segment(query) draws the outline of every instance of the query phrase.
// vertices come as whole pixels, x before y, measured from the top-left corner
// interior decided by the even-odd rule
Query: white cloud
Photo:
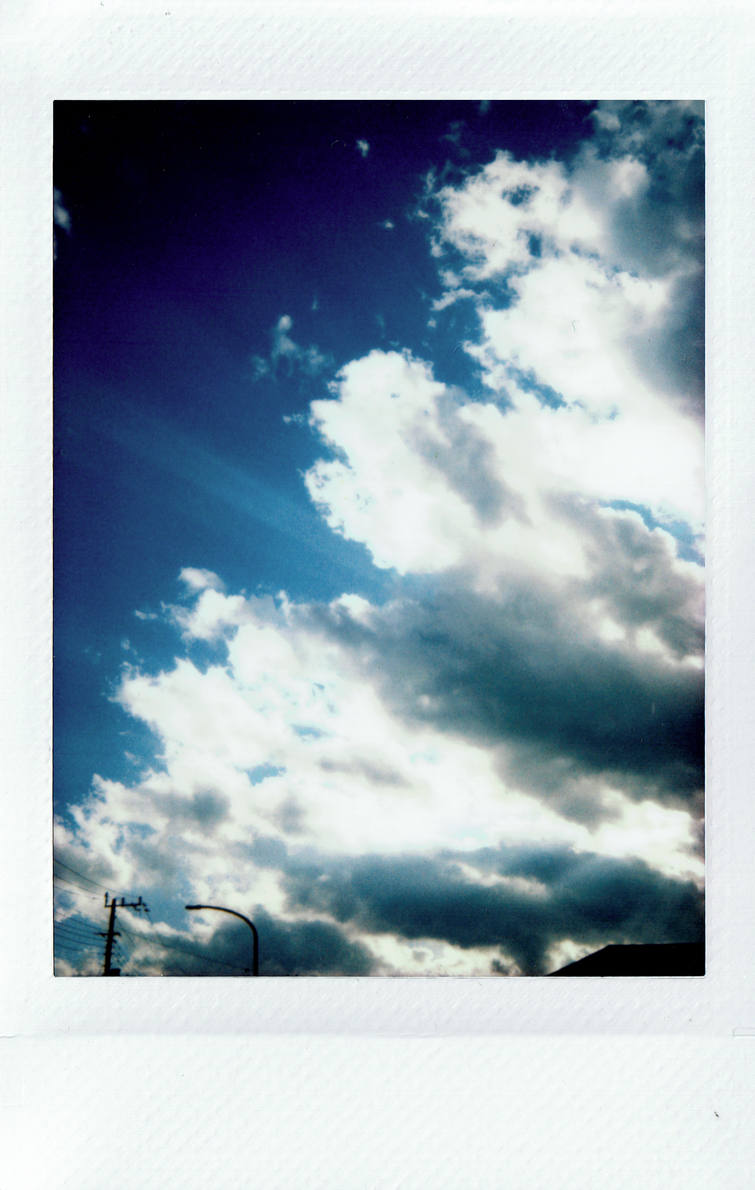
[[[641,391],[624,415],[601,416],[577,403],[552,409],[509,381],[512,407],[503,411],[494,403],[458,402],[451,391],[434,380],[429,366],[406,355],[377,352],[344,368],[334,389],[336,399],[312,402],[312,421],[338,457],[320,461],[306,474],[307,487],[333,529],[368,546],[377,565],[405,573],[432,574],[462,566],[470,568],[481,588],[487,588],[512,568],[582,578],[588,574],[583,526],[564,519],[552,502],[557,495],[602,501],[626,501],[647,506],[659,517],[683,517],[699,532],[702,518],[702,465],[699,432],[694,425]]]
[[[501,778],[500,751],[432,727],[419,728],[391,710],[374,685],[370,639],[383,614],[359,596],[345,596],[332,607],[334,616],[344,612],[365,627],[364,645],[356,648],[306,625],[306,609],[266,599],[226,596],[208,589],[198,596],[193,615],[182,620],[183,634],[200,639],[223,632],[228,640],[228,663],[202,672],[186,660],[155,676],[126,671],[118,697],[129,714],[148,724],[161,740],[161,764],[132,787],[97,777],[91,802],[77,812],[78,838],[124,886],[159,884],[179,868],[202,896],[216,892],[231,852],[256,835],[332,853],[430,854],[442,848],[464,850],[537,840],[611,856],[640,856],[658,870],[676,876],[701,871],[689,852],[691,823],[688,813],[648,802],[637,805],[621,790],[606,788],[603,794],[614,818],[596,829],[562,815],[539,797]],[[274,877],[251,868],[232,877],[245,894],[259,896],[258,882],[268,880],[267,905],[280,896]],[[296,807],[294,835],[282,827],[288,807]],[[133,831],[135,827],[153,832],[146,845]]]
[[[179,577],[180,581],[184,583],[190,591],[200,591],[208,589],[219,591],[224,590],[222,580],[212,571],[190,567],[186,567],[181,570]]]
[[[408,356],[374,351],[367,358],[348,365],[341,374],[338,400],[312,402],[312,420],[328,443],[348,460],[319,461],[305,478],[312,498],[323,507],[329,524],[347,537],[366,542],[378,566],[394,567],[401,572],[427,573],[453,566],[461,560],[465,538],[474,531],[474,514],[464,500],[454,495],[443,476],[416,449],[412,438],[422,432],[438,438],[437,401],[445,387],[433,381],[428,367]]]
[[[438,311],[463,296],[477,303],[483,332],[478,342],[467,342],[464,349],[479,362],[486,386],[512,403],[515,411],[500,419],[493,409],[474,408],[478,425],[483,418],[500,443],[517,435],[517,422],[527,425],[531,486],[564,488],[604,499],[623,499],[650,507],[658,518],[685,519],[700,533],[703,513],[702,431],[681,406],[669,404],[666,391],[655,389],[636,346],[659,338],[673,322],[679,278],[697,267],[690,258],[669,257],[665,274],[632,272],[621,264],[628,251],[617,239],[621,215],[641,209],[649,183],[648,166],[637,158],[599,159],[591,146],[583,151],[570,175],[560,163],[527,164],[500,152],[495,161],[457,187],[445,187],[436,192],[441,211],[440,231],[433,242],[439,253],[448,245],[462,255],[462,264],[438,270],[446,293],[432,305]],[[522,373],[561,400],[564,408],[538,410],[531,384],[522,385]],[[490,295],[489,282],[505,277],[510,297],[502,302]],[[485,291],[469,287],[487,283]]]
[[[435,311],[439,311],[444,309],[460,300],[479,300],[479,295],[476,291],[458,286],[454,286],[445,293],[442,298],[433,300],[431,308]]]
[[[556,162],[532,165],[515,161],[509,154],[498,151],[493,162],[478,173],[469,177],[461,187],[448,186],[441,188],[437,195],[442,211],[440,230],[442,241],[453,246],[468,259],[463,275],[470,280],[480,281],[519,268],[530,268],[533,257],[529,237],[543,236],[546,248],[554,250],[575,245],[588,250],[596,248],[601,238],[601,219],[572,187],[562,165]]]

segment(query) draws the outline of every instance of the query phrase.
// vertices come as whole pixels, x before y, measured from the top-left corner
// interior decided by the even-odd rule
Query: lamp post
[[[251,928],[253,935],[253,951],[252,976],[258,976],[259,972],[258,968],[259,962],[259,941],[258,932],[255,926],[250,919],[238,912],[231,909],[221,907],[205,905],[188,905],[184,907],[188,910],[213,910],[223,912],[239,918],[245,922]]]

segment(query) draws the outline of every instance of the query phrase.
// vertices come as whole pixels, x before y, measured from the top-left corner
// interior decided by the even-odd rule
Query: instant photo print
[[[55,971],[57,976],[466,977],[704,974],[704,104],[693,100],[482,101],[59,101],[55,106]]]

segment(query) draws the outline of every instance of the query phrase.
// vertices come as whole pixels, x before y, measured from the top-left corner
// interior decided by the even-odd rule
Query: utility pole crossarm
[[[119,906],[117,895],[111,902],[109,898],[109,893],[105,892],[104,907],[110,909],[110,913],[106,944],[103,976],[120,976],[120,969],[111,966],[113,944],[115,936],[121,936],[115,929],[117,907],[148,911],[140,895],[137,902],[127,903],[125,897],[121,897]]]

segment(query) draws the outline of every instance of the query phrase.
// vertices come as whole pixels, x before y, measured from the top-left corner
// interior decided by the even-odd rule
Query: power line
[[[99,930],[94,926],[80,926],[78,922],[56,921],[53,928],[60,932],[62,928],[66,933],[81,935],[81,937],[92,938],[99,934]]]
[[[101,917],[95,920],[83,915],[79,909],[74,907],[68,916],[59,917],[54,920],[54,926],[67,925],[82,929],[91,929],[96,931],[101,924]]]
[[[68,895],[88,898],[94,900],[100,900],[100,895],[92,891],[86,890],[63,877],[53,874],[53,886],[59,888],[61,892],[69,893]],[[77,892],[69,891],[76,888]]]
[[[68,936],[86,938],[94,938],[98,936],[100,932],[93,926],[88,928],[75,925],[71,926],[66,923],[54,923],[54,932],[59,933],[65,932]]]
[[[117,896],[109,903],[109,890],[94,879],[72,868],[54,856],[53,862],[88,885],[103,889],[105,893],[105,907],[110,909],[104,959],[104,975],[120,975],[120,968],[113,968],[111,962],[114,946],[118,945],[116,940],[119,934],[115,929],[116,913],[118,906]],[[53,870],[53,878],[65,885],[70,885],[78,891],[71,893],[67,887],[60,890],[63,894],[74,897],[81,897],[92,900],[97,899],[87,890]],[[140,895],[137,901],[129,904],[123,896],[120,900],[120,907],[148,911]],[[78,939],[80,945],[90,946],[95,944],[87,935],[73,932],[67,937]],[[120,950],[128,962],[131,954],[125,946]],[[95,931],[101,935],[103,931]]]
[[[59,912],[69,916],[89,921],[95,916],[97,920],[101,920],[101,901],[99,897],[90,898],[87,894],[75,894],[66,889],[56,889],[56,895],[54,899],[54,906],[55,912]],[[89,903],[82,905],[82,900]]]
[[[74,924],[84,926],[93,926],[96,924],[101,924],[101,917],[98,917],[94,920],[77,906],[72,906],[70,910],[66,910],[64,916],[60,916],[54,919],[56,923],[68,922]]]
[[[101,895],[94,887],[86,886],[79,882],[71,879],[70,876],[62,872],[53,871],[53,879],[65,883],[92,895]]]
[[[101,906],[99,912],[91,909],[87,906],[72,905],[68,908],[64,906],[57,906],[64,915],[54,919],[60,921],[67,921],[82,925],[90,925],[96,922],[101,923]]]
[[[155,933],[156,943],[151,943],[141,935],[135,935],[130,931],[121,927],[126,934],[133,938],[141,939],[148,947],[158,945],[162,948],[192,957],[200,959],[207,962],[222,965],[232,969],[242,971],[246,969],[239,964],[233,964],[223,960],[198,952],[191,951],[184,948],[174,946],[168,943],[163,941],[157,933],[151,920],[149,924]]]
[[[235,964],[203,954],[199,952],[190,951],[183,948],[173,946],[165,942],[163,942],[156,930],[154,923],[150,920],[149,924],[162,946],[169,949],[214,963],[229,967],[236,970],[245,971],[247,968],[240,964]]]
[[[134,951],[136,951],[136,946],[141,944],[142,954],[131,952],[130,956],[130,961],[137,965],[142,961],[153,962],[160,966],[164,966],[164,962],[165,956],[157,952],[156,945],[141,935],[136,935],[125,929],[121,931],[129,936],[128,937],[134,941]]]
[[[80,947],[67,943],[60,943],[56,948],[56,954],[58,951],[67,952],[77,957],[82,957],[82,950]]]
[[[56,932],[53,939],[55,950],[60,945],[64,944],[75,946],[83,950],[100,952],[102,944],[101,938],[87,937],[79,935],[59,933]]]
[[[152,962],[165,967],[167,956],[162,952],[167,951],[195,958],[208,965],[221,965],[232,970],[243,971],[243,967],[202,953],[188,950],[163,942],[156,933],[154,940],[147,936],[130,931],[119,922],[121,936],[125,934],[135,946],[129,946],[122,937],[114,937],[111,954],[120,950],[124,957],[124,966],[128,963]],[[91,952],[99,947],[99,939],[92,935],[72,933],[67,935],[60,933],[62,927],[58,925],[55,942],[55,949],[78,958],[91,957]],[[191,972],[187,971],[170,958],[167,962],[171,969],[186,977],[191,977]],[[141,947],[146,954],[135,953],[136,947]]]
[[[156,940],[152,942],[143,935],[130,932],[120,921],[120,932],[143,944],[153,953],[156,960],[160,961],[164,956],[155,951],[155,947],[192,957],[207,963],[223,966],[235,971],[246,971],[245,967],[240,964],[235,964],[201,953],[174,946],[164,941],[157,932],[153,922],[148,917],[147,922]],[[79,890],[78,892],[71,892],[66,888],[59,891],[73,897],[81,897],[95,901],[99,898],[95,895],[68,880],[64,877],[54,872],[52,877]],[[109,894],[109,890],[105,886],[72,868],[54,856],[54,863],[65,869],[73,875],[102,890]],[[125,904],[125,900],[121,897],[121,904],[118,908],[140,908],[139,903],[129,906]],[[106,896],[106,906],[112,910],[115,905],[115,901],[108,905]],[[185,975],[189,974],[179,967],[178,970]],[[131,961],[137,961],[132,954]],[[141,905],[146,911],[147,905]]]
[[[135,934],[124,927],[123,931],[136,945],[140,944],[145,949],[155,962],[164,964],[165,960],[164,949],[177,949],[166,946],[160,940],[158,935],[155,940],[140,934]]]
[[[103,885],[82,873],[79,872],[73,869],[62,861],[55,857],[53,857],[53,862],[69,872],[105,891],[110,892],[109,888]]]
[[[63,937],[56,940],[56,946],[58,945],[73,948],[81,949],[87,945],[83,940],[76,939],[76,938]],[[96,945],[96,943],[92,943],[92,945]]]
[[[84,900],[99,902],[99,896],[91,897],[87,894],[76,894],[67,889],[63,889],[57,888],[58,895],[56,899],[56,903],[63,908],[70,906],[75,913],[82,913],[83,910],[72,904],[73,900],[79,901]],[[64,901],[65,896],[73,899],[69,902]]]
[[[53,925],[57,928],[65,926],[80,931],[84,931],[97,932],[102,923],[101,920],[97,921],[93,921],[81,918],[77,911],[71,916],[54,920]]]
[[[94,961],[99,968],[101,960],[98,949],[82,948],[69,943],[61,943],[55,947],[54,958],[63,957],[68,961],[76,960],[83,965],[84,961],[88,965]]]

